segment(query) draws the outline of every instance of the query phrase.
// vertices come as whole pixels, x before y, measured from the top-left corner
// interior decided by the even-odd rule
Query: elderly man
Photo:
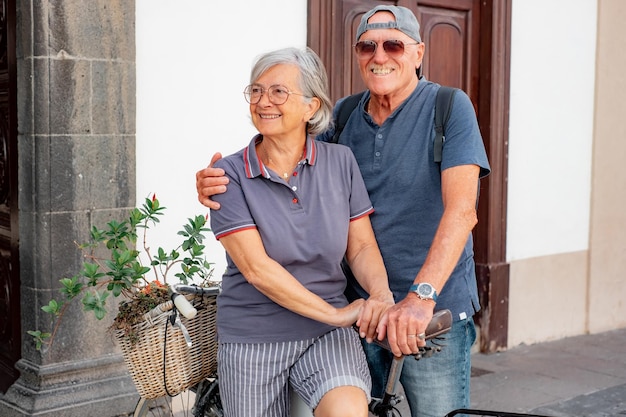
[[[358,27],[354,48],[362,78],[367,88],[340,135],[339,143],[349,146],[355,155],[375,211],[370,219],[388,272],[389,284],[396,302],[379,323],[361,323],[362,337],[387,337],[395,355],[410,354],[425,344],[421,337],[435,310],[448,309],[453,313],[454,323],[446,338],[444,350],[431,358],[418,361],[405,360],[401,380],[413,416],[441,416],[456,408],[469,408],[470,351],[476,336],[473,315],[480,309],[473,256],[472,230],[477,222],[476,208],[479,179],[489,173],[489,166],[473,107],[467,95],[459,90],[454,97],[450,115],[445,127],[446,136],[440,164],[433,162],[434,113],[438,85],[418,76],[425,49],[419,33],[419,22],[408,8],[382,5],[365,13]],[[364,343],[373,381],[372,396],[381,397],[392,354],[376,345]],[[210,166],[196,173],[196,184],[200,202],[210,207],[216,207],[209,197],[226,189],[227,180],[221,171]],[[349,283],[348,292],[359,298],[367,296],[347,270]],[[334,134],[332,129],[319,136],[318,140],[330,141]],[[345,101],[341,100],[336,104],[335,115]]]

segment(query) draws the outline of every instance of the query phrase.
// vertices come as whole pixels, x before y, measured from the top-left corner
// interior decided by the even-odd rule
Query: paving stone
[[[560,402],[555,404],[538,408],[533,411],[557,417],[567,416],[590,417],[622,417],[626,415],[626,384],[605,389],[589,394],[578,396],[569,400]]]
[[[476,409],[523,413],[532,413],[554,417],[586,416],[593,417],[626,417],[626,348],[626,328],[595,335],[587,335],[534,345],[522,345],[507,351],[488,355],[477,353],[472,355],[473,374],[471,382],[471,406]]]

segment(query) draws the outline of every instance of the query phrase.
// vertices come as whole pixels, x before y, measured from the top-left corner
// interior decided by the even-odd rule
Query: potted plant
[[[172,315],[177,313],[170,296],[176,283],[212,286],[218,285],[212,280],[213,264],[206,259],[204,241],[206,232],[211,232],[206,226],[207,216],[199,215],[189,219],[178,233],[183,241],[175,248],[168,251],[160,247],[153,253],[147,241],[148,230],[159,223],[165,209],[154,194],[139,208],[133,208],[123,221],[112,220],[102,229],[92,226],[89,242],[76,245],[86,259],[80,272],[70,278],[62,278],[58,299],[53,299],[41,309],[52,315],[52,331],[29,330],[38,350],[53,343],[55,334],[62,323],[64,312],[70,303],[80,298],[85,311],[91,311],[98,320],[108,315],[107,300],[112,296],[121,299],[112,327],[136,386],[143,397],[152,398],[184,389],[214,370],[214,362],[190,377],[190,369],[180,369],[187,381],[166,382],[162,376],[156,388],[146,387],[135,373],[139,371],[143,374],[148,366],[155,367],[153,375],[141,376],[154,386],[154,376],[164,374],[164,369],[181,368],[180,360],[195,361],[194,355],[198,357],[206,355],[207,344],[216,349],[216,340],[207,329],[213,327],[216,312],[215,297],[186,297],[197,305],[201,312],[193,321],[177,320],[182,330],[169,325]],[[142,355],[147,354],[152,362],[155,354],[150,351],[158,352],[156,356],[163,359],[151,364],[142,363]],[[184,333],[200,340],[192,349],[188,345]],[[168,354],[163,353],[167,345]]]

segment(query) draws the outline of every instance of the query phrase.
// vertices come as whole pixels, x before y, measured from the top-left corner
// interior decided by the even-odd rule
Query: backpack
[[[453,87],[441,86],[437,93],[435,108],[435,123],[434,128],[435,132],[434,145],[434,163],[440,163],[442,159],[442,148],[445,141],[445,125],[449,119],[452,108],[452,102],[454,95],[458,89]],[[345,125],[365,92],[360,92],[346,98],[338,109],[335,124],[335,132],[330,142],[337,143]]]

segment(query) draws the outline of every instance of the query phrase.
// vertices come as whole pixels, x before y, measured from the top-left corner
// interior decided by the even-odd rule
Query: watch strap
[[[421,299],[422,299],[426,300],[431,299],[436,302],[438,297],[437,293],[432,284],[426,283],[419,283],[417,284],[413,284],[409,289],[410,292],[414,292]],[[432,294],[429,296],[424,296],[420,294],[419,290],[419,286],[424,284],[432,288]]]

